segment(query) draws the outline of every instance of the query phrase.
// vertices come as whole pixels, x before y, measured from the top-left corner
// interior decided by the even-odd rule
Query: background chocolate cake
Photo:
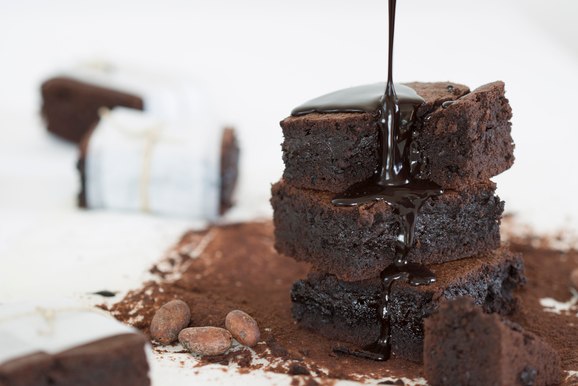
[[[233,128],[225,128],[222,133],[221,140],[219,166],[219,198],[219,214],[223,214],[234,205],[234,195],[237,184],[239,171],[239,155],[240,151],[238,141]],[[85,166],[89,142],[93,131],[89,131],[82,140],[79,145],[79,158],[77,162],[80,184],[80,191],[78,194],[78,205],[82,208],[88,208],[86,193],[86,171]],[[199,168],[203,165],[192,165],[190,166]]]
[[[111,108],[119,106],[143,110],[144,103],[141,97],[119,90],[85,82],[69,77],[53,77],[42,84],[41,91],[43,101],[42,106],[42,115],[46,123],[48,131],[64,139],[79,143],[85,135],[99,120],[99,108]]]

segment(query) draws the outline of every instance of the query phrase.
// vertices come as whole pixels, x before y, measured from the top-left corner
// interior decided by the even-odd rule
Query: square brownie
[[[295,188],[284,180],[273,186],[271,202],[274,210],[275,246],[280,253],[312,264],[318,269],[349,281],[366,279],[379,276],[380,272],[392,262],[395,256],[395,247],[400,230],[399,217],[388,204],[382,201],[354,207],[340,207],[332,204],[333,193]],[[425,264],[436,264],[468,257],[496,249],[500,244],[499,224],[504,204],[495,194],[495,186],[490,180],[456,190],[448,190],[442,195],[429,199],[421,209],[417,219],[415,233],[416,244],[407,257],[410,262]]]
[[[425,321],[424,360],[425,377],[432,386],[453,385],[483,386],[490,385],[507,385],[538,386],[558,384],[562,379],[561,362],[559,354],[536,335],[526,331],[520,326],[496,315],[486,314],[468,298],[459,298],[439,307],[439,311]]]
[[[522,259],[502,246],[498,250],[479,255],[473,258],[450,262],[428,267],[436,274],[437,282],[427,286],[412,286],[404,282],[395,282],[391,288],[390,304],[392,347],[392,355],[417,362],[423,361],[424,320],[435,312],[445,301],[467,295],[488,312],[507,314],[513,311],[517,305],[513,291],[525,282]],[[293,305],[292,312],[295,319],[301,326],[315,331],[330,338],[363,346],[376,342],[380,331],[380,320],[378,314],[378,309],[381,290],[381,283],[378,277],[372,279],[354,282],[342,281],[333,275],[314,271],[304,280],[297,281],[294,285],[291,294]]]
[[[145,337],[139,334],[124,334],[95,341],[55,354],[39,352],[19,357],[0,364],[0,386],[99,386],[103,385],[112,386],[143,386],[150,385],[150,380],[148,374],[149,368],[144,349],[147,341]]]
[[[42,106],[41,113],[47,125],[48,131],[66,140],[79,143],[85,135],[99,120],[98,112],[100,108],[110,108],[121,106],[140,110],[144,110],[144,102],[141,96],[131,94],[122,90],[115,89],[101,85],[93,84],[69,77],[63,76],[57,76],[46,81],[41,85]]]
[[[453,83],[408,83],[426,102],[418,109],[412,142],[412,151],[414,164],[413,173],[416,178],[430,180],[445,188],[456,188],[482,180],[488,179],[510,168],[514,160],[510,119],[512,115],[509,103],[505,96],[504,83],[499,81],[482,86],[472,92],[465,86]],[[340,193],[353,184],[367,179],[378,169],[380,145],[377,124],[377,115],[373,113],[354,113],[313,113],[288,117],[281,122],[284,136],[283,148],[283,159],[285,163],[284,180],[297,187]]]
[[[144,335],[106,315],[68,301],[51,301],[53,302],[3,304],[0,308],[0,386],[75,386],[79,385],[142,386],[150,385],[147,351],[147,340]]]

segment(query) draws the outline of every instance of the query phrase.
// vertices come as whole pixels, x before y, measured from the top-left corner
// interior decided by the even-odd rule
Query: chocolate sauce
[[[362,112],[372,113],[379,112],[383,107],[384,90],[386,89],[387,82],[378,82],[376,83],[353,87],[336,91],[311,100],[299,106],[292,110],[291,115],[298,116],[314,113],[335,113],[344,112],[349,113]],[[426,102],[411,88],[402,84],[395,84],[395,90],[399,106],[403,114],[408,109],[413,110],[413,106],[418,106]]]
[[[313,112],[378,112],[378,124],[381,147],[379,170],[370,179],[354,185],[333,199],[333,204],[340,206],[353,206],[379,200],[387,202],[399,217],[400,227],[395,250],[396,254],[393,262],[381,272],[382,288],[379,311],[381,330],[379,339],[374,343],[360,350],[339,349],[335,352],[381,361],[389,359],[391,351],[391,339],[389,306],[392,286],[395,281],[402,280],[414,285],[427,285],[435,282],[435,275],[424,266],[408,262],[408,253],[415,243],[415,223],[421,207],[431,197],[442,194],[441,188],[432,182],[413,178],[410,145],[417,108],[425,101],[407,86],[397,86],[401,93],[397,93],[393,80],[392,71],[396,0],[389,0],[389,31],[388,76],[384,94],[376,98],[378,90],[377,85],[362,86],[339,91],[320,97],[294,109],[292,115],[301,115]]]

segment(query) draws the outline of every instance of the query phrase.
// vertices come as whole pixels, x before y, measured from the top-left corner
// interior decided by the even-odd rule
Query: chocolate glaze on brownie
[[[497,385],[541,386],[559,384],[562,379],[560,356],[553,348],[536,335],[526,331],[519,325],[493,314],[486,314],[478,307],[473,304],[470,298],[459,298],[439,307],[438,311],[425,321],[424,360],[424,370],[426,378],[431,386],[456,385],[482,386]]]
[[[437,281],[427,286],[412,286],[402,281],[396,282],[392,285],[389,306],[393,355],[417,362],[422,362],[423,335],[423,320],[430,315],[446,300],[465,295],[470,295],[489,312],[508,314],[514,311],[516,303],[513,291],[525,282],[523,263],[519,255],[513,254],[504,246],[498,250],[467,259],[427,267],[437,276]],[[380,277],[357,282],[345,282],[323,272],[312,272],[306,280],[297,281],[292,288],[293,315],[300,325],[333,339],[349,342],[361,346],[374,342],[380,334],[380,320],[377,312],[381,291]]]
[[[103,385],[112,386],[143,386],[150,385],[148,362],[144,350],[146,338],[139,334],[124,334],[103,339],[70,349],[54,355],[40,352],[16,358],[0,365],[0,386],[99,386]]]
[[[220,204],[219,211],[221,215],[223,214],[234,205],[234,194],[237,184],[239,167],[240,149],[234,128],[224,128],[221,142],[220,173]],[[82,208],[87,208],[86,193],[86,184],[85,161],[91,134],[94,127],[92,127],[79,144],[79,158],[77,162],[77,169],[79,173],[80,183],[80,190],[78,194],[78,206]]]
[[[98,112],[101,107],[110,108],[121,106],[140,110],[144,110],[144,102],[141,97],[117,90],[102,87],[67,77],[55,77],[44,82],[41,87],[42,102],[42,115],[46,122],[48,131],[66,140],[79,143],[85,135],[99,120]]]
[[[334,194],[296,188],[282,181],[273,186],[271,201],[274,209],[275,245],[278,251],[299,260],[309,262],[323,271],[336,275],[345,280],[360,280],[375,277],[395,259],[395,246],[400,224],[391,206],[384,202],[375,202],[356,207],[337,207],[330,202]],[[417,219],[415,234],[416,246],[409,251],[408,259],[415,263],[434,264],[464,258],[495,249],[500,244],[499,225],[504,203],[494,194],[495,185],[489,181],[466,187],[460,191],[447,190],[442,196],[432,198],[425,203]]]
[[[426,102],[417,109],[415,128],[413,132],[412,145],[413,172],[416,178],[430,180],[445,188],[455,188],[494,176],[508,169],[514,162],[513,151],[514,147],[511,135],[511,109],[505,95],[504,82],[493,82],[470,92],[467,86],[448,82],[428,83],[415,82],[406,84],[417,92]],[[281,122],[284,136],[283,157],[285,164],[284,179],[294,186],[340,193],[355,183],[363,181],[372,176],[379,166],[379,139],[376,114],[367,112],[341,112],[337,113],[312,113],[300,116],[291,116]],[[442,104],[448,101],[456,102],[443,108]]]

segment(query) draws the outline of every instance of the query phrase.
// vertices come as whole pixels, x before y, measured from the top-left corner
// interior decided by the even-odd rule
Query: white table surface
[[[46,135],[38,118],[40,81],[61,66],[96,57],[144,65],[163,71],[182,71],[198,79],[211,93],[223,123],[233,124],[240,132],[243,157],[237,208],[229,216],[230,221],[270,216],[269,187],[282,174],[280,122],[297,103],[337,88],[383,80],[386,74],[386,0],[368,0],[359,2],[294,0],[290,2],[244,1],[87,1],[0,1],[0,283],[0,302],[39,298],[72,298],[95,303],[86,293],[106,289],[126,290],[137,287],[147,276],[146,270],[187,229],[204,225],[186,220],[125,213],[87,212],[74,207],[79,182],[74,168],[77,155],[75,147]],[[483,2],[409,0],[398,2],[395,74],[398,81],[449,80],[475,86],[498,79],[504,80],[514,112],[513,128],[517,159],[514,168],[495,179],[508,210],[540,232],[578,228],[578,206],[574,200],[578,189],[577,162],[578,124],[575,115],[578,86],[578,34],[573,21],[578,14],[575,1],[555,0],[545,9],[537,2],[491,0]],[[289,384],[288,376],[226,373],[208,368],[195,375],[198,384],[261,383]],[[168,358],[153,360],[155,386],[189,384],[192,370],[182,369]]]

